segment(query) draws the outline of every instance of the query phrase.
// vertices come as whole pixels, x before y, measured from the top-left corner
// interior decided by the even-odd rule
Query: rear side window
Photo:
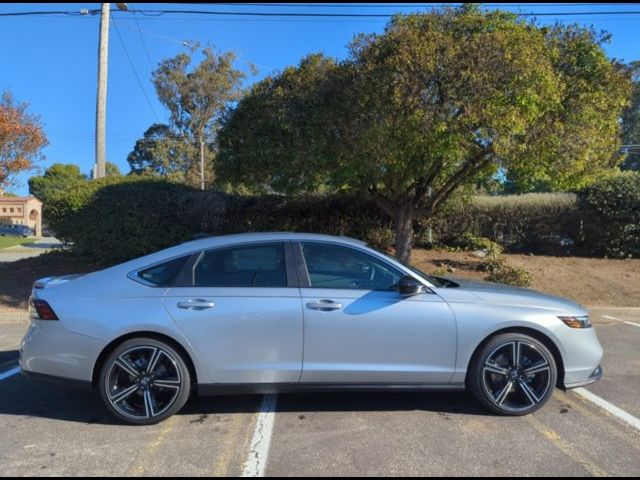
[[[190,254],[146,269],[138,272],[138,276],[143,280],[156,286],[170,286],[174,281],[180,271],[190,257]]]
[[[284,249],[282,243],[273,243],[225,248],[207,251],[202,256],[195,266],[194,271],[194,286],[199,287],[286,287],[287,283]]]

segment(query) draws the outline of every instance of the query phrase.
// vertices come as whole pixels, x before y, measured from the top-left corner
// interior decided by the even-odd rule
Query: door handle
[[[199,311],[215,307],[215,302],[211,301],[208,301],[204,299],[190,299],[190,300],[178,302],[177,305],[178,308],[190,310],[195,310]]]
[[[328,311],[338,310],[343,308],[343,304],[327,299],[322,299],[317,302],[313,301],[306,304],[308,308],[313,310]]]

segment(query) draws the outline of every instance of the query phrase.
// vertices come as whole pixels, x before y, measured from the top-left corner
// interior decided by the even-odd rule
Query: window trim
[[[383,292],[392,292],[396,290],[392,289],[371,289],[355,288],[333,287],[312,286],[302,248],[303,244],[322,244],[346,248],[350,249],[362,254],[368,255],[388,266],[399,273],[401,277],[407,275],[405,271],[387,260],[366,250],[347,244],[335,242],[318,240],[303,240],[295,242],[294,252],[296,259],[296,265],[298,269],[298,276],[300,283],[300,288],[310,289],[339,290],[355,291],[360,290]],[[425,290],[426,293],[431,290]]]
[[[130,272],[126,275],[128,279],[135,281],[135,282],[151,288],[164,288],[162,289],[171,288],[175,283],[176,279],[180,277],[185,267],[192,261],[195,252],[182,252],[184,253],[146,265]],[[155,284],[145,279],[139,275],[141,272],[172,261],[179,259],[185,257],[190,257],[185,262],[170,285],[161,285]]]

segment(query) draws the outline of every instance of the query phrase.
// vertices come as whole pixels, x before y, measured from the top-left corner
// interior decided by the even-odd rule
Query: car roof
[[[246,233],[215,236],[211,236],[186,242],[182,244],[197,248],[211,246],[237,243],[269,241],[327,241],[347,244],[360,245],[366,245],[366,242],[346,236],[337,236],[322,234],[291,232],[254,232],[252,233]]]
[[[157,262],[165,261],[194,251],[245,243],[259,242],[314,241],[338,243],[346,245],[365,246],[367,242],[343,236],[336,236],[320,234],[289,232],[257,232],[255,233],[247,233],[217,236],[211,236],[190,241],[141,257],[132,260],[120,265],[124,268],[129,269],[134,269],[151,265]]]

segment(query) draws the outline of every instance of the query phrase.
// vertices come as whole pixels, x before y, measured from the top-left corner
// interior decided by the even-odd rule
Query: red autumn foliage
[[[18,173],[31,170],[35,162],[41,157],[40,151],[48,142],[41,125],[39,117],[28,113],[27,110],[28,104],[16,102],[11,93],[5,91],[0,100],[0,191],[11,185]]]

